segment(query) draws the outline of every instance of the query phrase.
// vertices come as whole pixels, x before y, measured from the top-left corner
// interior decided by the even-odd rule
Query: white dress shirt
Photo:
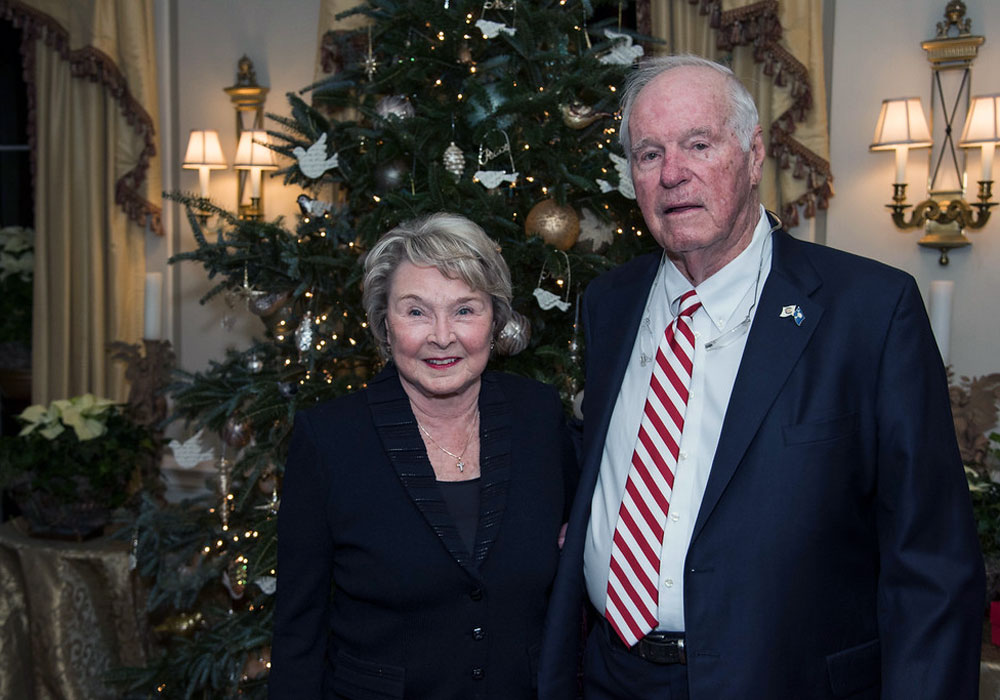
[[[770,269],[772,246],[770,225],[763,206],[750,245],[724,267],[695,288],[702,305],[692,317],[695,340],[693,368],[677,466],[660,555],[658,612],[659,630],[684,632],[684,562],[720,435],[722,424],[745,346],[749,327],[734,331],[756,309],[755,305]],[[585,541],[584,564],[587,590],[592,603],[602,614],[606,606],[606,592],[613,537],[653,367],[653,358],[666,329],[677,313],[680,296],[692,288],[690,283],[664,255],[650,292],[608,428]]]

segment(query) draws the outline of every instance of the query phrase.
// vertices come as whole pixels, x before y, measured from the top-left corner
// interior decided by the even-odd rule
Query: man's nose
[[[660,185],[666,188],[671,189],[683,184],[689,180],[689,173],[687,169],[677,157],[665,156],[660,167]]]

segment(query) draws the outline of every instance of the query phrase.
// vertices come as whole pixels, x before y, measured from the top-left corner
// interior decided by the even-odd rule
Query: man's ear
[[[749,157],[750,179],[752,186],[758,186],[762,177],[762,168],[766,153],[762,135],[762,128],[757,124],[750,141]]]

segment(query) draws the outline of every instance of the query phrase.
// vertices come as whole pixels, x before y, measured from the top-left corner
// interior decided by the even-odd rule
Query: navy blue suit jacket
[[[685,615],[691,700],[874,698],[955,700],[976,698],[984,598],[984,572],[951,416],[945,374],[917,287],[909,275],[870,260],[796,240],[782,230],[774,234],[772,269],[763,288],[733,391],[685,564]],[[588,286],[583,309],[587,346],[582,473],[546,624],[539,679],[540,700],[568,700],[575,697],[580,612],[587,599],[583,579],[583,543],[605,435],[660,255],[651,253],[607,273]],[[779,311],[794,303],[805,314],[801,326]]]
[[[483,375],[480,394],[480,513],[473,551],[467,551],[440,492],[408,400],[391,365],[360,391],[297,414],[285,473],[278,524],[278,580],[269,690],[271,700],[316,700],[320,698],[440,700],[526,700],[533,698],[543,619],[558,561],[558,535],[577,472],[575,454],[565,427],[563,408],[555,389],[526,378],[491,372]]]

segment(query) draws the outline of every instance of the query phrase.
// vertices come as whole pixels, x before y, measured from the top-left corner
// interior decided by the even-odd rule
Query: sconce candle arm
[[[893,203],[885,205],[891,210],[894,224],[901,229],[909,229],[921,227],[928,221],[933,221],[941,225],[957,223],[961,229],[977,230],[982,228],[990,218],[990,209],[998,203],[990,201],[993,181],[979,181],[978,201],[970,204],[961,199],[955,199],[943,204],[933,199],[927,199],[914,206],[908,221],[905,217],[906,210],[914,205],[906,204],[906,183],[894,183]]]

